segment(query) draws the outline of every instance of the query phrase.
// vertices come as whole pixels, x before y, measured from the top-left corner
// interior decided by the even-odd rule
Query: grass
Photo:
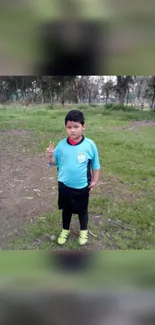
[[[84,135],[93,139],[97,145],[99,151],[101,166],[100,181],[97,188],[92,193],[90,199],[89,211],[90,217],[89,226],[91,231],[99,237],[90,237],[90,243],[87,248],[96,249],[154,249],[155,243],[155,236],[154,232],[155,226],[155,203],[154,199],[155,189],[154,144],[155,132],[155,126],[136,126],[131,130],[127,129],[128,123],[134,121],[155,120],[155,113],[148,111],[142,111],[137,110],[130,112],[106,110],[102,107],[98,108],[88,108],[84,111],[84,106],[82,109],[85,113],[87,128]],[[33,153],[43,153],[51,139],[56,145],[65,135],[65,130],[63,126],[64,117],[68,109],[55,109],[49,110],[42,107],[37,110],[29,108],[25,110],[17,109],[0,109],[0,130],[13,129],[29,129],[34,131],[36,136],[35,140],[36,144]],[[38,216],[38,220],[33,225],[25,225],[25,235],[20,238],[16,239],[12,242],[12,248],[17,249],[25,246],[30,249],[49,249],[58,249],[57,243],[47,240],[43,240],[45,233],[58,236],[61,226],[61,211],[56,210],[42,216]],[[63,249],[80,249],[77,242],[75,235],[72,235]],[[77,217],[73,215],[73,222],[72,227],[78,231],[78,224]],[[33,244],[36,239],[40,239],[40,244],[34,248]],[[55,207],[57,203],[57,198],[55,198]],[[50,172],[56,173],[56,169]]]

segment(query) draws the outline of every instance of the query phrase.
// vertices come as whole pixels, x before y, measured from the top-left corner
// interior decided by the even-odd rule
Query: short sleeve
[[[100,165],[99,158],[98,150],[95,143],[93,141],[92,146],[92,153],[91,166],[92,170],[98,170],[100,169]]]

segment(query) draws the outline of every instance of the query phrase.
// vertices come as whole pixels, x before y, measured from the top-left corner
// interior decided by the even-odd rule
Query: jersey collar
[[[80,144],[84,141],[85,138],[82,134],[82,139],[80,140],[81,141],[74,145],[75,146],[76,146]],[[68,137],[67,139],[67,143],[72,146],[72,144],[70,144],[69,139]]]

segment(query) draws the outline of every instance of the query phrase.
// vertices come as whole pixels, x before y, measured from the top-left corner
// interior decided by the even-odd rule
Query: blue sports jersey
[[[58,166],[58,180],[64,184],[69,187],[78,189],[83,188],[89,185],[91,181],[91,169],[96,170],[100,169],[99,157],[97,148],[94,142],[90,139],[83,136],[81,141],[75,145],[71,145],[68,140],[68,138],[62,139],[58,144],[54,150],[54,157],[56,161],[56,165]]]

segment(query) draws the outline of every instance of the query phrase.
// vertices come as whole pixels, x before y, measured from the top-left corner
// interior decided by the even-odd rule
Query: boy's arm
[[[96,170],[92,170],[92,178],[91,183],[89,187],[90,189],[90,191],[96,186],[99,180],[99,177],[100,169]]]
[[[54,143],[51,143],[51,141],[49,146],[46,150],[46,154],[48,158],[48,160],[49,166],[53,166],[58,164],[58,154],[59,146],[58,144],[54,150]]]
[[[52,165],[56,165],[56,161],[54,157],[49,157],[49,165],[51,166]]]
[[[94,183],[97,184],[99,180],[99,177],[100,169],[96,170],[92,170],[92,182],[96,182]]]
[[[89,187],[91,191],[97,184],[99,180],[100,166],[98,151],[97,147],[96,146],[94,142],[93,144],[93,157],[91,163],[92,174],[92,178],[90,186]]]

